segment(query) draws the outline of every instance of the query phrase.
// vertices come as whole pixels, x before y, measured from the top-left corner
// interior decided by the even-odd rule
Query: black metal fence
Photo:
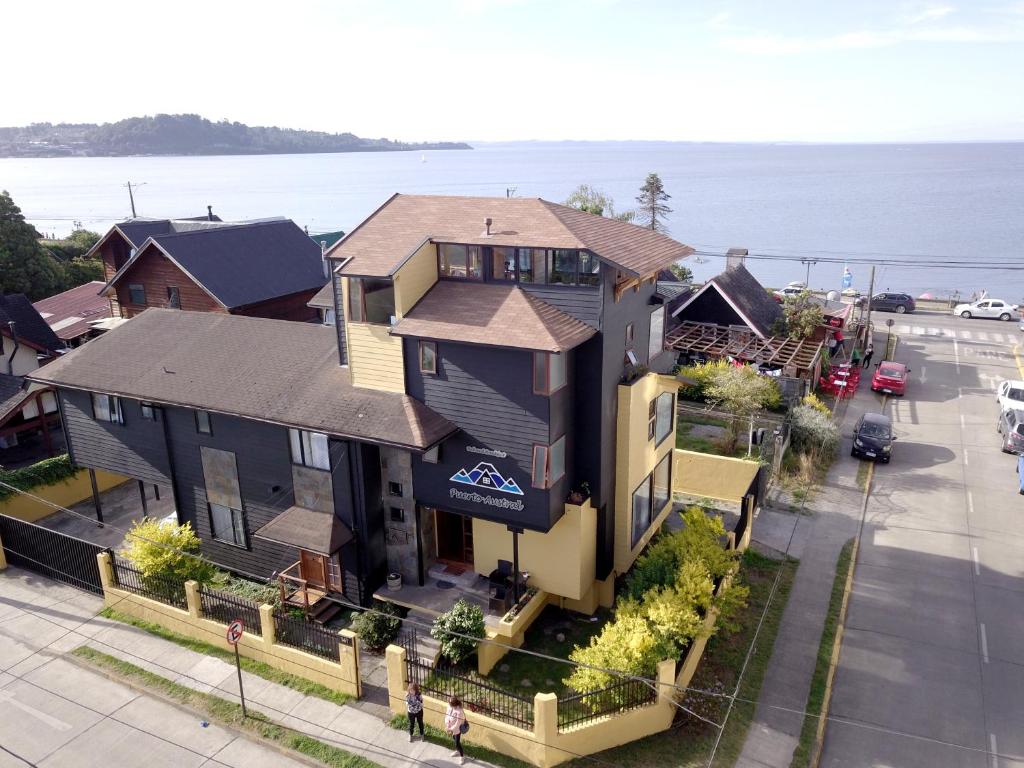
[[[423,692],[446,701],[453,696],[458,697],[468,711],[482,714],[500,721],[532,731],[534,727],[534,714],[533,699],[520,696],[471,678],[451,668],[443,666],[432,668],[429,663],[421,661],[416,650],[417,634],[411,631],[399,641],[406,651],[406,661],[409,682],[417,682]]]
[[[105,551],[105,547],[27,522],[0,514],[0,539],[8,563],[37,572],[47,577],[96,594],[103,594],[97,558],[98,554]]]
[[[275,611],[274,615],[275,635],[277,643],[290,646],[333,661],[339,661],[339,644],[352,645],[351,639],[341,637],[336,629],[330,629],[306,620],[304,617],[294,617],[280,611]]]
[[[200,588],[200,595],[201,613],[204,617],[218,621],[225,624],[229,624],[236,619],[241,619],[247,632],[259,635],[262,631],[259,604],[254,601],[243,598],[224,592],[210,589],[204,586]]]
[[[588,723],[599,718],[638,708],[654,702],[658,696],[655,686],[647,681],[630,679],[617,682],[603,689],[582,693],[569,694],[559,698],[557,704],[559,730]]]
[[[178,579],[155,575],[146,576],[123,560],[112,554],[112,561],[114,577],[119,589],[153,599],[183,610],[187,610],[187,604],[184,587],[184,579]]]

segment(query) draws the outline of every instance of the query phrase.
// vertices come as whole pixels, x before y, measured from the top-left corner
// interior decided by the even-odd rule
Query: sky
[[[37,122],[107,122],[144,114],[192,112],[213,119],[416,141],[623,140],[866,142],[1024,140],[1024,0],[858,0],[724,0],[712,2],[641,0],[351,0],[278,2],[217,0],[164,2],[13,2],[4,7],[6,77],[0,108],[0,126]]]

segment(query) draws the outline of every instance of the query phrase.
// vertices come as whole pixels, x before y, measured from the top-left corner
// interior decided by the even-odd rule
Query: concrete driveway
[[[234,768],[298,768],[307,765],[215,725],[204,727],[196,715],[113,682],[62,657],[64,653],[83,643],[83,635],[101,631],[108,625],[92,617],[102,608],[102,599],[14,568],[0,572],[0,713],[0,768],[24,768],[33,764],[45,768],[159,768],[230,766]]]
[[[832,718],[826,733],[822,766],[987,767],[1024,766],[1024,498],[1017,494],[1016,458],[1000,452],[994,387],[1004,379],[1022,378],[1013,350],[1021,335],[1015,324],[917,313],[897,318],[894,330],[902,336],[896,357],[913,369],[905,398],[877,399],[877,408],[891,414],[898,437],[891,464],[875,467],[831,710]]]

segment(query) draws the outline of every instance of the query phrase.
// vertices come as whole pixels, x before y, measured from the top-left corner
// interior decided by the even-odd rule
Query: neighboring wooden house
[[[34,303],[35,308],[61,341],[69,347],[76,347],[102,332],[103,322],[111,318],[111,308],[109,300],[98,293],[105,286],[103,281],[92,281]]]
[[[37,434],[41,437],[41,447],[52,457],[54,451],[50,429],[60,423],[55,395],[49,387],[29,383],[25,377],[56,356],[65,347],[26,297],[20,294],[0,295],[0,395],[0,465],[33,457],[30,451],[14,451],[18,446]]]
[[[290,220],[282,219],[235,223],[211,219],[159,220],[134,220],[116,225],[91,250],[103,260],[106,280],[101,292],[110,300],[111,312],[116,317],[130,318],[152,306],[303,321],[317,320],[317,310],[306,305],[326,280],[321,248]]]

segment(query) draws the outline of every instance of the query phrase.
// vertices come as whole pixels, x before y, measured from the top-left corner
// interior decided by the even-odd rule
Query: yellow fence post
[[[406,676],[406,650],[400,646],[389,645],[386,650],[386,663],[389,697],[389,706],[394,714],[402,714],[406,712],[404,703],[407,685]]]
[[[3,550],[2,541],[0,541],[0,570],[6,570],[7,564],[6,557]]]
[[[555,765],[563,761],[557,758],[557,751],[554,746],[558,738],[558,721],[557,694],[550,693],[536,693],[534,700],[534,739],[541,749],[540,759],[534,764],[544,767]]]
[[[105,592],[109,589],[115,586],[114,581],[113,572],[112,555],[108,552],[102,552],[97,555],[97,560],[101,584]]]
[[[264,604],[259,606],[262,638],[268,652],[276,642],[276,628],[274,620],[274,610],[272,605]]]
[[[340,661],[344,672],[355,685],[357,699],[362,696],[361,679],[359,669],[359,657],[360,653],[358,636],[349,629],[341,629],[339,635],[343,638],[348,640],[350,644],[343,642],[339,644],[340,654]]]
[[[185,593],[187,608],[190,617],[197,619],[201,617],[201,602],[199,594],[199,583],[193,580],[189,580],[184,582]]]

